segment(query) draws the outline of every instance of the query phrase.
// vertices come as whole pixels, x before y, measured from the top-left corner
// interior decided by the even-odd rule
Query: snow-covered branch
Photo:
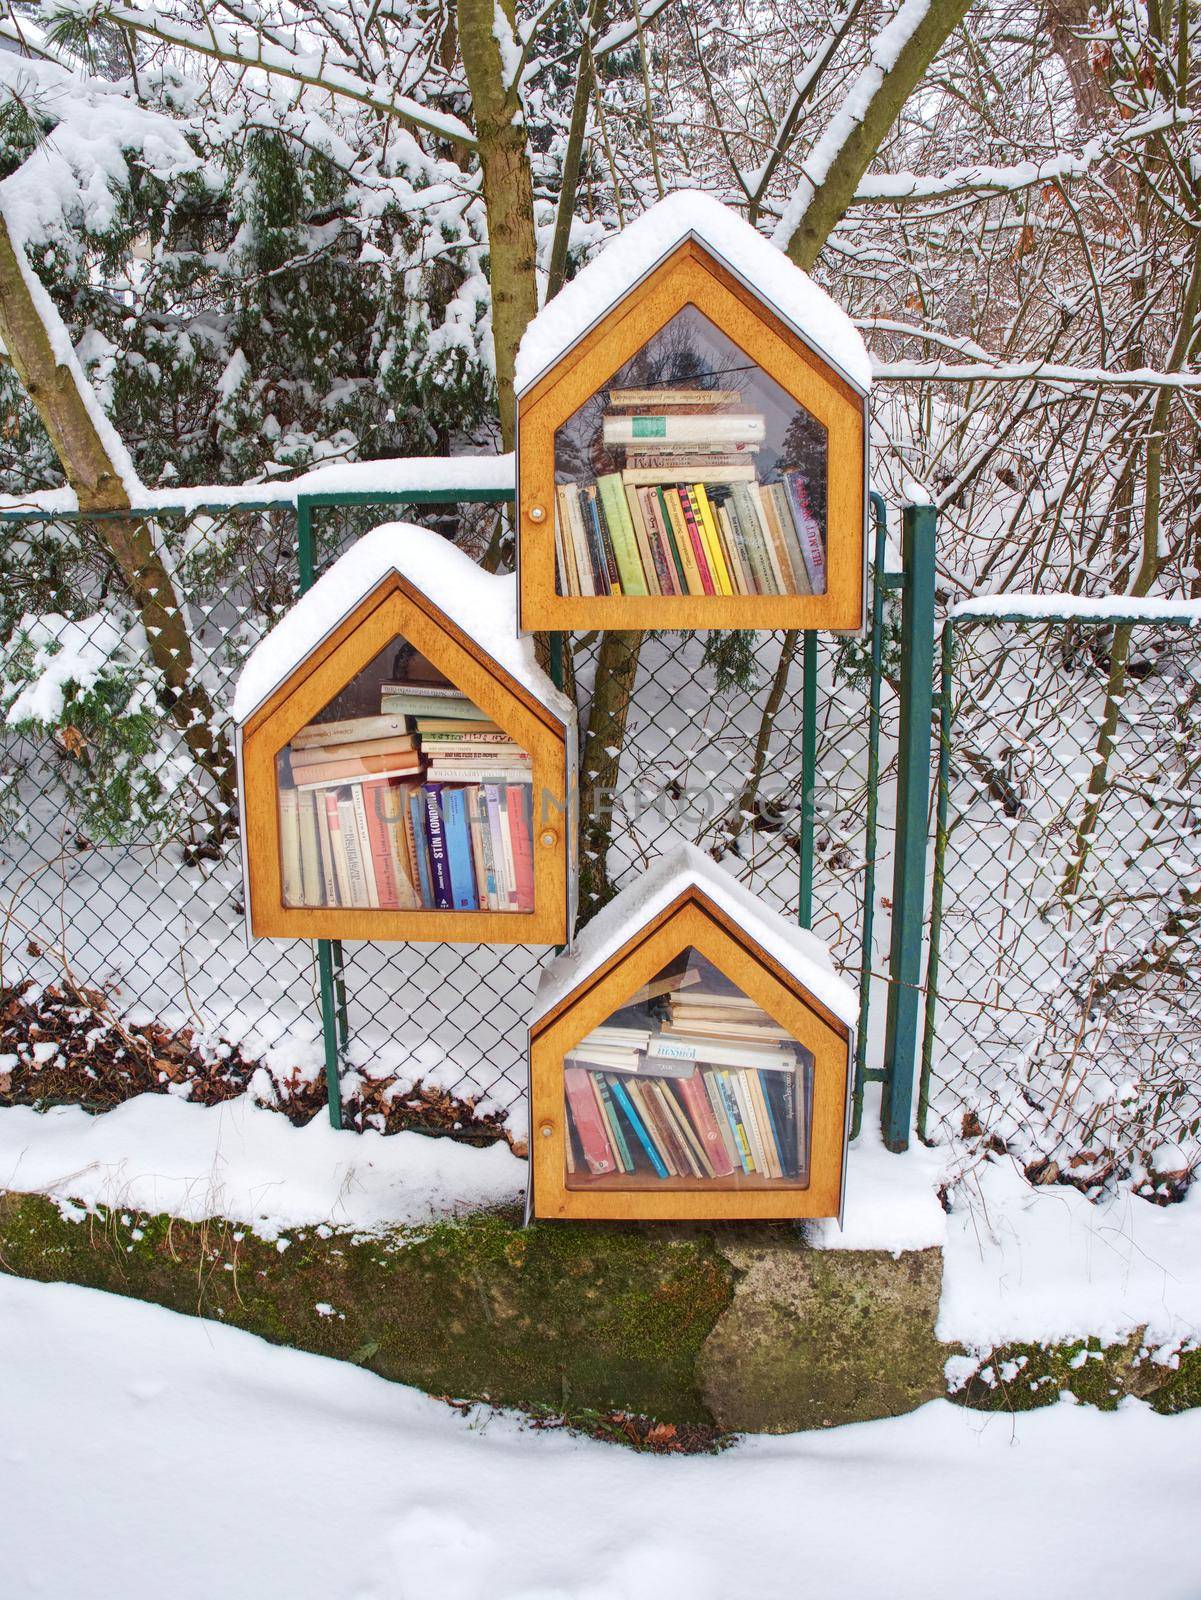
[[[872,362],[875,382],[1031,382],[1114,389],[1152,389],[1201,390],[1201,372],[1174,372],[1140,368],[1126,370],[1063,365],[1037,360],[1021,362],[990,362],[958,363],[934,361],[922,362],[912,361]]]
[[[1186,106],[1175,106],[1122,126],[1112,134],[1096,136],[1078,151],[1059,154],[1040,161],[1026,161],[1007,166],[966,165],[932,177],[908,172],[870,174],[858,184],[855,195],[856,203],[883,202],[900,205],[969,194],[1017,193],[1031,187],[1083,176],[1099,164],[1112,160],[1120,151],[1169,130],[1184,128],[1196,120],[1196,112]]]
[[[415,132],[434,136],[466,151],[475,147],[475,136],[462,120],[406,96],[391,92],[379,82],[368,80],[345,65],[330,59],[327,51],[297,52],[269,42],[263,36],[236,32],[210,19],[204,29],[187,26],[164,17],[161,13],[112,5],[104,10],[105,18],[138,34],[238,67],[254,68],[330,95],[356,103]]]

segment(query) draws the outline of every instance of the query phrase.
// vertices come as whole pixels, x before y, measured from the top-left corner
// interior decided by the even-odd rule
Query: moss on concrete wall
[[[359,1239],[325,1229],[294,1232],[279,1247],[229,1223],[185,1224],[165,1218],[101,1212],[70,1220],[43,1197],[0,1196],[0,1265],[25,1277],[81,1283],[240,1326],[273,1341],[352,1361],[430,1392],[575,1415],[618,1409],[726,1429],[788,1429],[903,1411],[938,1390],[943,1354],[932,1335],[940,1282],[936,1253],[922,1258],[808,1251],[795,1228],[735,1229],[555,1223],[522,1228],[515,1213],[484,1213],[430,1227]]]
[[[944,1365],[950,1350],[934,1337],[942,1271],[939,1252],[825,1252],[808,1249],[796,1228],[541,1224],[523,1230],[515,1212],[482,1213],[433,1226],[359,1239],[327,1228],[296,1231],[276,1245],[224,1220],[192,1225],[164,1217],[99,1211],[72,1219],[44,1197],[0,1194],[0,1268],[19,1275],[104,1289],[238,1326],[266,1339],[356,1363],[429,1392],[581,1418],[616,1410],[728,1431],[787,1431],[897,1414],[945,1392]],[[1201,1351],[1186,1352],[1174,1366],[1150,1361],[1137,1339],[1125,1346],[1014,1346],[984,1359],[955,1398],[985,1409],[1027,1409],[1067,1391],[1102,1407],[1135,1393],[1165,1411],[1201,1404]]]

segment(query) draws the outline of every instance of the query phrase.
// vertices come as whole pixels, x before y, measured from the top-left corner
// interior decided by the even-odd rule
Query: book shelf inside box
[[[631,931],[630,943],[536,1022],[530,1033],[535,1210],[539,1216],[580,1218],[737,1219],[838,1215],[841,1200],[847,1105],[849,1030],[709,902],[686,896],[645,929]]]
[[[282,884],[284,905],[390,911],[528,913],[534,910],[532,756],[405,639],[396,636],[310,720],[295,732],[276,758]]]
[[[565,1186],[569,1189],[614,1190],[809,1188],[815,1056],[695,948],[685,948],[564,1055]]]
[[[394,576],[364,600],[251,717],[241,732],[244,829],[251,931],[255,936],[535,944],[560,944],[567,934],[570,791],[567,730],[556,716],[406,580]]]
[[[819,627],[852,630],[862,627],[865,507],[865,398],[695,242],[687,243],[614,309],[519,401],[519,470],[521,615],[523,628],[651,627]]]
[[[555,593],[572,596],[691,597],[821,596],[827,592],[827,429],[695,306],[685,306],[571,415],[555,433]]]

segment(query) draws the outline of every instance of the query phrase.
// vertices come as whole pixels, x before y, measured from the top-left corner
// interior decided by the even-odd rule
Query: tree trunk
[[[537,310],[536,250],[532,182],[519,85],[506,86],[504,57],[495,30],[501,10],[513,24],[512,0],[498,7],[493,0],[460,0],[458,11],[460,47],[472,101],[488,225],[493,338],[499,415],[504,449],[513,449],[515,433],[514,371],[517,348],[525,329]]]
[[[580,759],[580,913],[585,922],[610,900],[615,892],[607,874],[607,854],[612,839],[613,821],[628,712],[635,683],[644,633],[636,631],[611,631],[603,634],[599,651],[587,733]]]
[[[865,71],[849,97],[858,100],[861,85],[867,98],[859,117],[834,150],[825,171],[816,184],[802,177],[802,185],[810,191],[807,196],[799,189],[785,213],[786,219],[775,238],[797,266],[811,270],[830,234],[850,206],[860,180],[939,49],[970,8],[971,0],[932,0],[925,12],[917,19],[891,65],[881,75],[874,65]],[[902,19],[904,5],[890,26]]]
[[[57,358],[44,315],[36,302],[22,258],[0,211],[0,332],[13,367],[36,408],[83,513],[118,513],[133,510],[128,493],[80,387],[76,372]],[[215,735],[213,709],[206,691],[192,677],[193,660],[188,626],[169,574],[156,548],[152,531],[145,518],[107,515],[98,516],[95,527],[113,558],[142,623],[151,660],[162,675],[170,713],[192,755],[213,780],[223,807],[231,805],[236,790],[229,743]]]

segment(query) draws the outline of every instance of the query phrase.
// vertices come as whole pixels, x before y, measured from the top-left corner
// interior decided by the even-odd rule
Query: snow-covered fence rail
[[[1197,1165],[1201,1100],[1201,604],[1008,595],[959,605],[947,622],[943,639],[942,718],[929,977],[919,1121],[923,1134],[1001,1141],[1037,1178],[1091,1185],[1123,1180],[1155,1185],[1165,1173]]]

